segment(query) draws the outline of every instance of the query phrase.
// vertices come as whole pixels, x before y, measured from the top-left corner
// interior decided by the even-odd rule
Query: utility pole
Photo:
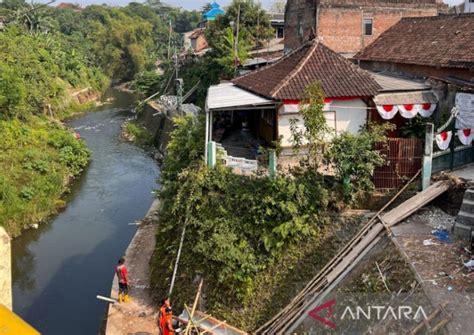
[[[182,78],[179,78],[179,67],[178,56],[176,48],[175,49],[174,57],[175,77],[175,82],[177,105],[177,110],[178,114],[182,115],[182,110],[183,88],[184,84]]]
[[[237,17],[236,30],[236,35],[234,41],[234,62],[235,72],[237,72],[238,62],[239,62],[238,51],[239,38],[240,30],[240,17],[241,5],[239,2],[238,9]]]
[[[169,61],[171,54],[171,40],[172,26],[172,22],[170,18],[169,23],[169,32],[168,49],[168,57],[167,57]]]

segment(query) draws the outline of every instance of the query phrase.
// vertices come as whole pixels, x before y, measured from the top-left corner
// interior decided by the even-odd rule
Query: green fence
[[[449,150],[441,152],[437,152],[433,154],[432,169],[432,175],[442,171],[450,170],[455,169],[464,165],[474,162],[474,147],[461,146],[456,148],[453,153]]]

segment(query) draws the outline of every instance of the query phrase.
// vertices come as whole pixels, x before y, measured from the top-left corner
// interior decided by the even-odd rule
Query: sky
[[[209,0],[165,0],[164,2],[178,7],[182,7],[188,9],[199,9],[206,3],[211,1]],[[126,0],[56,0],[56,3],[64,2],[68,2],[77,3],[84,5],[93,4],[91,3],[100,4],[105,3],[111,5],[124,5],[132,1]],[[266,8],[270,7],[274,0],[261,0],[262,5]],[[447,3],[451,5],[458,4],[463,2],[463,0],[443,0]],[[224,6],[230,3],[232,0],[216,0],[220,5]],[[140,2],[140,0],[136,0],[134,1]]]

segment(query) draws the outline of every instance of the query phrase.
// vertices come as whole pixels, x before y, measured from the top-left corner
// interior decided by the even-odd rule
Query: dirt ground
[[[146,217],[147,218],[141,222],[136,234],[133,239],[126,252],[125,257],[131,283],[131,289],[130,294],[132,301],[125,303],[120,303],[111,304],[109,308],[106,331],[105,335],[135,335],[158,334],[158,329],[156,325],[158,307],[151,298],[149,286],[149,262],[155,247],[155,239],[156,225],[149,223],[158,221],[154,217],[158,204],[156,200]],[[117,277],[114,280],[111,296],[114,300],[118,298],[117,285]]]
[[[441,241],[432,234],[436,229],[446,229],[449,233],[455,218],[435,207],[429,207],[420,211],[401,224],[392,229],[394,239],[416,273],[419,283],[434,306],[446,304],[445,311],[450,320],[447,326],[448,334],[474,334],[474,320],[473,316],[474,296],[474,271],[470,272],[462,265],[472,258],[466,247],[468,241],[455,241],[450,233],[448,241]]]

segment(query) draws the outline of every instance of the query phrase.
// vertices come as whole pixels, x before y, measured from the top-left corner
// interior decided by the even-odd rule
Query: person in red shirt
[[[160,330],[160,335],[174,335],[174,330],[172,324],[172,311],[169,298],[168,297],[163,299],[161,305],[158,316],[158,326]]]
[[[119,302],[126,302],[130,301],[130,299],[128,295],[129,291],[129,285],[128,270],[124,263],[125,263],[125,258],[121,257],[118,262],[118,266],[116,268],[116,274],[118,279],[119,285]]]

